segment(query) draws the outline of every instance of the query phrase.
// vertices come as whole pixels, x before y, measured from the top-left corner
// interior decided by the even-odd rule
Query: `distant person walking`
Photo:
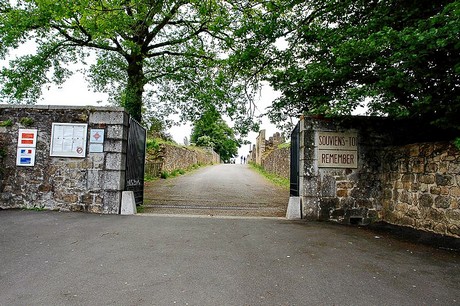
[[[243,163],[246,164],[246,157],[243,158]]]

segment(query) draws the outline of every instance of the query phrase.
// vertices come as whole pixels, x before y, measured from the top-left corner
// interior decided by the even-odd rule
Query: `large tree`
[[[415,117],[424,119],[438,125],[460,128],[460,55],[460,1],[444,0],[437,1],[423,0],[371,0],[367,1],[357,0],[273,0],[266,8],[269,18],[251,20],[252,24],[246,28],[252,39],[248,44],[242,45],[241,51],[235,54],[234,60],[246,75],[268,80],[273,87],[283,94],[273,103],[270,113],[272,120],[279,122],[302,113],[334,115],[349,114],[360,106],[366,105],[370,114],[400,117]],[[261,49],[261,45],[275,42],[278,38],[284,38],[287,46],[283,48]]]
[[[199,146],[212,147],[216,153],[220,155],[222,161],[229,162],[231,158],[237,155],[240,145],[239,141],[235,138],[235,133],[233,129],[228,126],[219,113],[214,107],[211,107],[203,112],[198,120],[194,123],[191,136],[191,142],[192,142]]]
[[[35,103],[40,96],[43,86],[48,83],[62,84],[73,72],[67,64],[84,63],[90,54],[96,54],[96,59],[85,72],[94,90],[108,93],[112,102],[125,106],[129,113],[140,122],[142,118],[142,112],[149,108],[158,109],[154,104],[166,100],[170,103],[161,111],[167,115],[182,108],[189,112],[196,99],[180,105],[174,99],[167,99],[186,82],[190,93],[194,93],[192,89],[214,91],[214,79],[208,77],[210,72],[225,75],[225,61],[222,55],[235,43],[231,35],[240,24],[241,12],[251,7],[249,1],[189,0],[20,0],[15,1],[0,0],[0,59],[6,58],[11,51],[25,44],[31,48],[29,53],[10,61],[10,65],[1,70],[1,97],[5,101]],[[224,94],[222,101],[237,101],[245,104],[246,95],[231,75],[218,80],[226,82],[224,92],[239,92],[238,98]],[[207,88],[200,87],[200,82],[206,82]]]

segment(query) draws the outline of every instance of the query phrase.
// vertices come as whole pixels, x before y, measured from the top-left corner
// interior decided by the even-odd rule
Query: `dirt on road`
[[[161,179],[146,183],[144,194],[144,213],[209,215],[240,216],[281,217],[285,217],[289,196],[289,190],[275,185],[246,165],[236,164],[220,164],[202,168],[175,178]]]

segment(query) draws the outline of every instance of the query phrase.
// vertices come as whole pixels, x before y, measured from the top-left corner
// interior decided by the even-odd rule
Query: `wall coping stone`
[[[23,109],[38,109],[61,110],[65,110],[69,109],[76,110],[85,110],[105,112],[105,111],[114,112],[118,112],[125,111],[124,107],[106,106],[79,106],[57,105],[33,105],[11,104],[0,104],[0,109],[18,109],[16,108]]]

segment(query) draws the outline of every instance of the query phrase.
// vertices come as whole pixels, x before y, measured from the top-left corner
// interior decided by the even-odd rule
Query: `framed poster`
[[[75,157],[84,158],[86,155],[87,131],[87,124],[59,123],[53,123],[52,128],[50,156],[69,157]]]

